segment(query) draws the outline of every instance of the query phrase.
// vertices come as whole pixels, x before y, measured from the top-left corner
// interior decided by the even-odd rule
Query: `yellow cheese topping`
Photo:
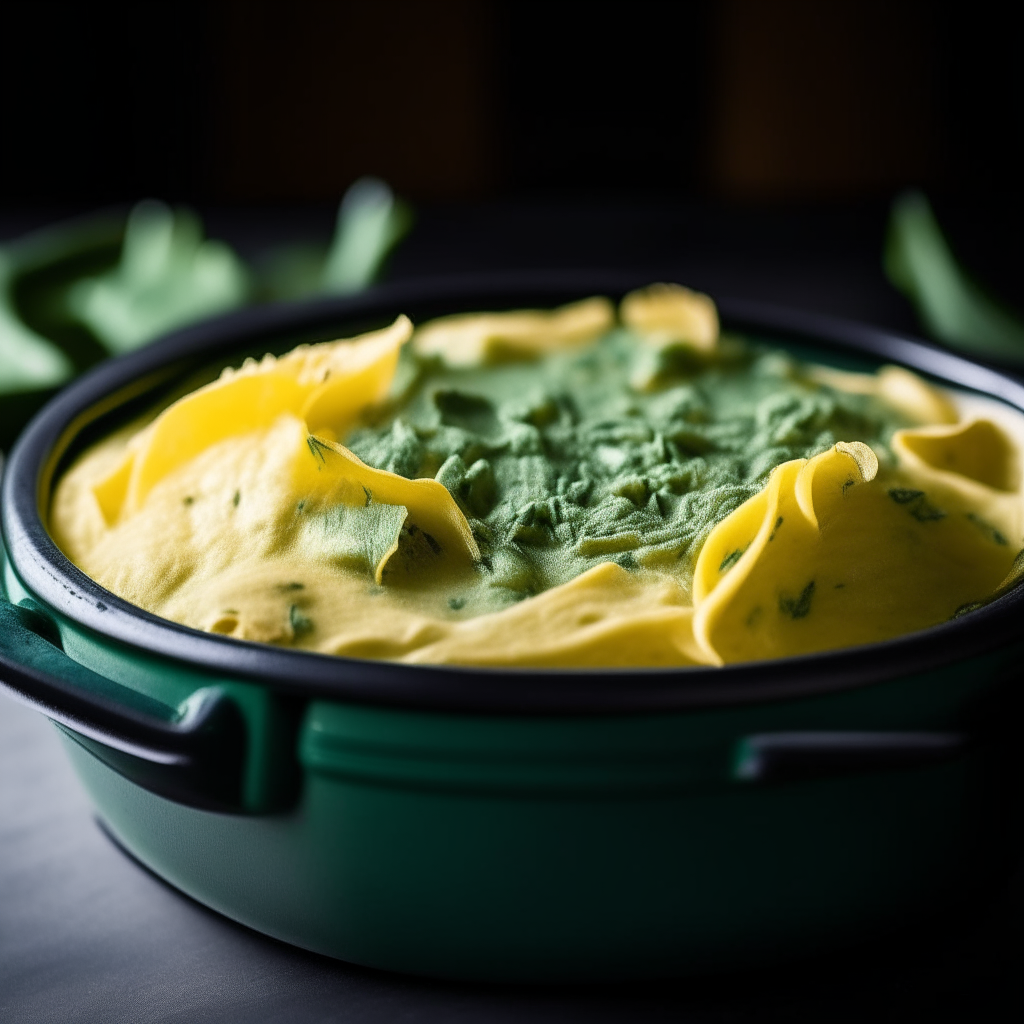
[[[716,494],[752,494],[710,513],[707,528],[689,548],[672,546],[633,528],[574,541],[558,524],[558,496],[526,523],[520,513],[504,540],[472,512],[490,478],[471,464],[452,485],[450,461],[420,477],[372,467],[344,444],[358,428],[402,407],[396,368],[410,338],[418,374],[437,361],[451,369],[543,359],[560,352],[587,353],[599,338],[618,331],[616,344],[657,350],[661,362],[622,366],[623,387],[665,403],[665,365],[685,393],[694,360],[719,358],[718,317],[710,300],[675,286],[656,286],[625,298],[619,328],[608,300],[593,299],[557,310],[449,317],[416,330],[404,316],[384,330],[247,363],[89,449],[58,483],[50,512],[51,533],[70,558],[108,590],[163,617],[214,633],[350,656],[411,662],[528,667],[719,665],[874,642],[943,622],[988,599],[1013,582],[1024,530],[1017,414],[999,405],[939,391],[905,369],[889,367],[871,375],[810,366],[787,372],[794,393],[862,396],[903,424],[886,438],[842,439],[808,457],[783,460],[745,491],[722,484]],[[657,516],[658,496],[619,468],[603,515]],[[553,566],[546,586],[525,570],[522,543],[541,544],[541,564]],[[495,429],[472,402],[459,397],[458,414],[485,438]],[[543,449],[516,455],[525,472],[544,472]],[[492,450],[513,450],[528,435],[517,427]],[[597,457],[610,464],[623,457],[599,443]],[[695,474],[707,460],[697,455],[686,464]],[[482,585],[501,568],[501,586]],[[464,593],[484,595],[467,608]]]

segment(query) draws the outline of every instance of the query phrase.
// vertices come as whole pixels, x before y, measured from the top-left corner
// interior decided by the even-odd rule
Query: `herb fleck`
[[[781,516],[779,516],[776,521],[769,537],[769,542],[773,540],[778,530],[783,523],[785,519]]]
[[[973,512],[967,512],[966,517],[970,521],[989,537],[988,538],[998,545],[1003,546],[1008,546],[1008,541],[1002,533],[985,520]]]
[[[186,496],[183,500],[183,504],[186,506],[191,506],[195,500],[193,496]]]
[[[910,509],[910,513],[917,521],[922,522],[938,521],[945,518],[946,513],[936,508],[926,501],[922,499],[913,505]]]
[[[810,610],[811,603],[815,589],[815,581],[811,580],[796,599],[780,596],[779,603],[779,610],[793,619],[799,619],[807,616]]]
[[[460,597],[453,597],[448,600],[448,605],[451,610],[460,610],[466,605],[466,598]]]
[[[313,626],[312,620],[303,614],[297,605],[291,604],[289,611],[289,621],[293,631],[294,636],[298,637],[312,630]]]
[[[232,501],[233,506],[237,508],[240,502],[240,490],[235,490]]]
[[[307,445],[315,459],[317,460],[321,467],[325,464],[325,452],[331,450],[329,445],[325,442],[313,435],[307,435]]]
[[[893,488],[888,490],[888,494],[892,500],[899,504],[907,504],[924,495],[923,491],[904,488]]]
[[[894,488],[887,491],[891,499],[898,504],[911,506],[907,509],[913,518],[920,522],[928,522],[937,521],[945,518],[946,513],[932,505],[925,499],[925,492],[919,490],[904,488]]]
[[[744,550],[737,549],[726,555],[719,567],[719,572],[723,573],[733,566],[742,556]]]

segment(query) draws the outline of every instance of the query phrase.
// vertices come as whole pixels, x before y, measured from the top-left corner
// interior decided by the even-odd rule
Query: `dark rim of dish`
[[[229,362],[244,351],[287,350],[299,340],[327,338],[382,324],[401,311],[418,321],[451,312],[555,305],[597,293],[616,298],[651,281],[649,276],[578,272],[482,275],[379,286],[358,295],[243,310],[174,333],[138,351],[101,365],[65,389],[33,419],[11,453],[2,486],[2,527],[12,568],[29,591],[57,613],[140,654],[159,655],[212,678],[234,677],[267,684],[280,692],[424,709],[531,714],[643,713],[777,700],[869,685],[950,665],[1004,646],[1017,635],[1024,596],[1021,586],[961,618],[885,642],[798,657],[712,668],[535,670],[416,665],[348,658],[266,645],[204,633],[155,616],[104,590],[73,565],[50,539],[38,510],[48,504],[51,483],[77,438],[102,435],[102,421],[141,395],[151,397],[160,384],[200,363]],[[746,301],[718,300],[723,326],[804,344],[825,354],[901,364],[945,384],[991,396],[1024,412],[1024,385],[1012,377],[920,341],[861,324]]]

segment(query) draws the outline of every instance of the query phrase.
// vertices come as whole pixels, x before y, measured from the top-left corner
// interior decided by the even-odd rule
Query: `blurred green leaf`
[[[364,289],[376,278],[388,254],[409,229],[412,221],[411,212],[381,179],[366,177],[355,182],[347,191],[339,207],[336,232],[321,273],[320,288],[324,291],[347,293]]]
[[[250,270],[225,243],[204,238],[202,222],[194,212],[148,199],[129,211],[106,211],[69,223],[57,224],[0,247],[0,396],[0,444],[6,445],[50,392],[105,356],[132,350],[165,332],[252,301],[297,298],[319,292],[350,293],[366,287],[379,275],[385,259],[412,225],[411,211],[379,179],[363,178],[350,187],[339,208],[334,237],[329,247],[305,244],[272,250],[258,274]]]
[[[11,272],[11,260],[6,253],[0,252],[0,394],[53,387],[65,382],[73,375],[73,365],[66,355],[52,343],[23,324],[15,310],[10,296]]]
[[[947,345],[973,355],[1015,365],[1024,365],[1024,323],[986,294],[959,265],[925,196],[917,191],[899,196],[892,207],[884,256],[884,266],[891,282],[911,299],[927,332]]]
[[[264,255],[260,262],[260,291],[263,297],[272,300],[291,300],[319,293],[347,294],[361,290],[377,279],[387,258],[412,225],[411,209],[395,196],[383,180],[362,177],[349,188],[339,206],[333,238],[328,247],[305,243],[281,246]]]
[[[224,243],[203,238],[202,224],[196,214],[184,209],[173,210],[161,202],[149,200],[137,204],[128,216],[121,259],[111,271],[97,277],[83,279],[74,285],[68,295],[68,306],[114,354],[128,351],[174,328],[237,307],[249,299],[250,274],[232,250]]]

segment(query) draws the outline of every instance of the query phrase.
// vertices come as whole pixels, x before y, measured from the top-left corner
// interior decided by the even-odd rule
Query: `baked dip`
[[[1016,579],[1024,529],[1019,447],[1024,418],[996,402],[937,388],[899,366],[860,374],[806,362],[757,340],[721,335],[712,300],[675,285],[652,285],[614,304],[599,296],[555,310],[456,315],[415,327],[403,316],[384,330],[247,362],[87,449],[58,483],[50,513],[50,531],[67,556],[102,587],[155,614],[207,632],[353,657],[483,666],[558,667],[719,665],[874,642],[943,622],[992,598]]]

